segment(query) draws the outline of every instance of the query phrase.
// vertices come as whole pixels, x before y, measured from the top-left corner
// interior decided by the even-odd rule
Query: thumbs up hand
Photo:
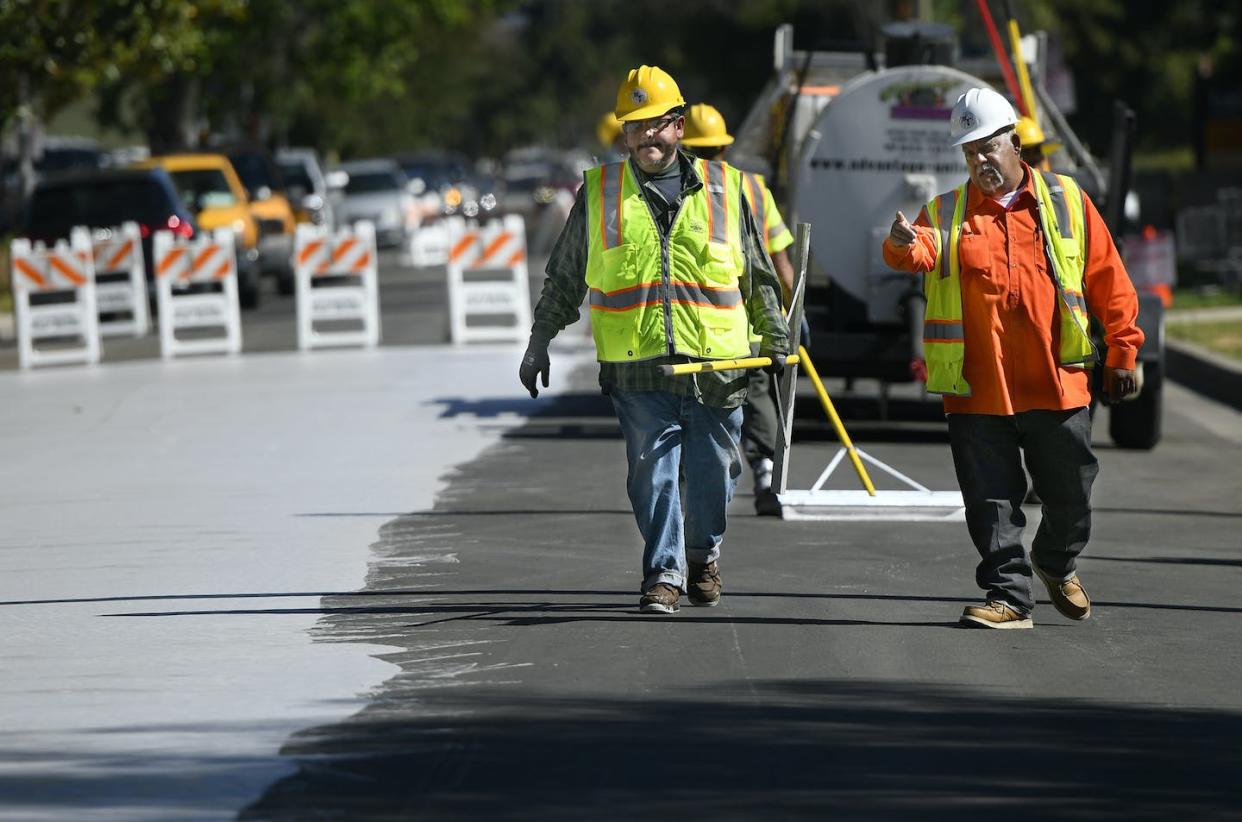
[[[910,245],[914,242],[916,235],[914,228],[908,221],[901,211],[897,211],[895,220],[893,222],[890,229],[889,239],[892,245],[898,247],[905,247]]]

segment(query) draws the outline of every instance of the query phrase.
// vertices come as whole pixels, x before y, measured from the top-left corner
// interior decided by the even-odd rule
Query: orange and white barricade
[[[334,232],[303,224],[298,226],[295,238],[294,267],[296,289],[298,346],[301,351],[321,347],[352,345],[371,347],[378,345],[380,332],[376,235],[372,222],[362,221],[349,228]],[[329,328],[324,326],[350,324],[351,328]]]
[[[147,334],[150,324],[141,235],[137,223],[127,222],[118,229],[107,229],[95,233],[92,240],[96,288],[97,311],[102,315],[114,315],[99,321],[100,334],[104,336],[131,335],[138,338]]]
[[[74,227],[68,243],[61,239],[51,248],[19,237],[11,243],[12,287],[14,298],[20,367],[25,370],[37,365],[79,363],[91,364],[99,362],[101,351],[90,235],[86,228]],[[37,341],[57,341],[48,347],[36,346]],[[41,296],[32,303],[32,295]]]
[[[217,229],[194,240],[184,240],[167,231],[159,231],[153,237],[153,252],[160,332],[161,355],[166,359],[185,354],[225,353],[235,354],[241,352],[241,329],[237,269],[233,232],[228,229]],[[197,336],[199,329],[216,329],[220,333],[210,336]],[[191,336],[183,340],[176,332],[191,329]]]
[[[486,341],[525,342],[531,325],[531,311],[526,254],[525,222],[520,216],[511,215],[480,225],[470,223],[450,226],[448,272],[451,340],[455,343]]]
[[[459,236],[465,224],[465,218],[454,215],[435,220],[423,222],[412,234],[409,243],[410,264],[416,267],[425,267],[442,265],[447,262],[449,254],[449,237],[455,230]]]

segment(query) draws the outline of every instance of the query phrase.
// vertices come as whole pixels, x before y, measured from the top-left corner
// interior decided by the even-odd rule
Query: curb
[[[1195,392],[1227,405],[1237,410],[1242,410],[1242,363],[1224,357],[1192,344],[1166,337],[1165,356],[1168,377]]]

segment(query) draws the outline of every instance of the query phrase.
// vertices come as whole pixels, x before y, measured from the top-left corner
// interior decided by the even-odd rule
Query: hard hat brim
[[[734,137],[727,135],[711,137],[709,136],[694,138],[685,138],[681,141],[683,145],[693,147],[721,147],[729,145],[734,142]]]
[[[671,103],[661,102],[646,105],[625,114],[616,114],[618,121],[625,122],[649,119],[662,116],[673,110],[684,106],[684,102]]]
[[[956,147],[968,142],[972,142],[1007,130],[1012,130],[1016,124],[1011,123],[1000,127],[989,129],[985,126],[978,127],[961,135],[956,138],[951,138],[950,146]]]

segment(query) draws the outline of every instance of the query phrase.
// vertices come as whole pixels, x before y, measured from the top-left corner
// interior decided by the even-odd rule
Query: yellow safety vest
[[[756,224],[762,235],[765,249],[770,254],[775,254],[793,244],[793,236],[785,224],[777,208],[773,197],[762,175],[750,172],[743,172],[744,193],[755,219]]]
[[[587,279],[592,330],[600,362],[638,361],[676,354],[707,359],[730,359],[749,355],[747,314],[739,284],[745,265],[740,233],[741,174],[727,164],[698,160],[695,167],[705,185],[684,199],[667,238],[661,234],[628,161],[590,169],[584,173],[588,232]]]
[[[924,292],[927,298],[923,339],[928,376],[927,387],[928,392],[967,397],[972,392],[963,374],[965,347],[961,300],[959,248],[968,189],[965,183],[956,190],[939,195],[924,206],[938,242],[936,265],[924,276]],[[1033,175],[1046,256],[1051,264],[1059,294],[1060,365],[1091,367],[1098,355],[1090,337],[1089,322],[1083,290],[1086,256],[1085,210],[1081,190],[1071,178],[1049,172],[1040,172]]]
[[[770,256],[793,244],[793,238],[776,207],[774,199],[762,175],[751,172],[742,172],[744,195],[754,217],[756,225],[762,235],[765,249]],[[753,347],[762,341],[762,336],[751,327],[749,339]]]

